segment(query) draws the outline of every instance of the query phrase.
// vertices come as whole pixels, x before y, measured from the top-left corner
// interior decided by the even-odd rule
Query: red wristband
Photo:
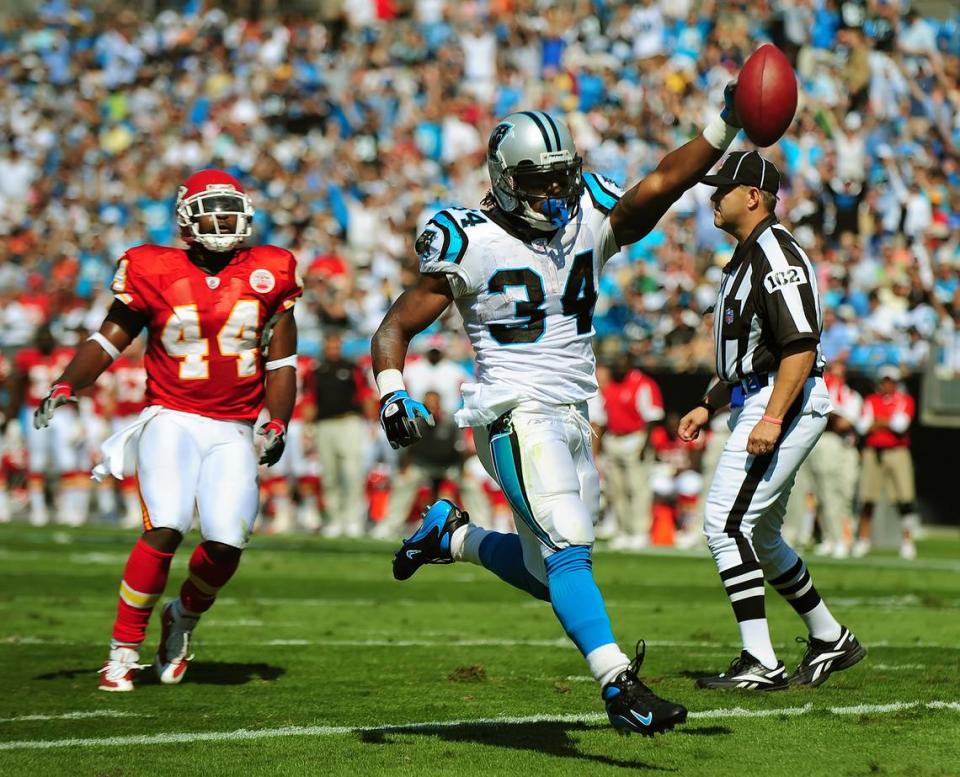
[[[762,416],[762,420],[768,423],[778,426],[782,426],[784,420],[767,415]]]
[[[74,396],[73,388],[69,384],[61,382],[53,385],[50,390],[49,394],[51,398],[65,397],[70,398]]]
[[[261,433],[265,434],[270,431],[274,431],[281,435],[285,435],[287,426],[280,418],[273,418],[261,427]]]

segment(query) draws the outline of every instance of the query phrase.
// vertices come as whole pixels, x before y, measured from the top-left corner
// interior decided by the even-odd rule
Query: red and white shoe
[[[154,667],[162,684],[177,684],[182,681],[190,661],[193,657],[189,650],[192,631],[200,618],[186,616],[182,613],[179,599],[167,603],[163,609],[161,620],[162,628],[160,641]]]
[[[98,686],[99,690],[111,692],[128,692],[134,690],[133,680],[137,671],[147,667],[139,663],[139,657],[138,646],[130,645],[112,645],[109,658],[99,671],[100,677]]]

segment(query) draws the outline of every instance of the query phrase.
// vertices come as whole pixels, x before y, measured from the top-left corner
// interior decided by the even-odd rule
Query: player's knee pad
[[[564,545],[591,547],[594,541],[593,517],[587,507],[580,498],[579,494],[574,492],[564,492],[537,499],[537,519],[543,516],[543,520],[553,538]]]
[[[902,518],[912,514],[916,512],[915,502],[902,502],[897,504],[897,508],[899,513]]]

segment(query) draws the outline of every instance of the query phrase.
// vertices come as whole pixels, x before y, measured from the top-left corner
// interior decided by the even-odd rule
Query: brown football
[[[793,69],[784,54],[773,44],[765,44],[753,53],[744,64],[738,76],[735,97],[736,112],[748,137],[756,146],[765,147],[772,145],[783,135],[795,115],[798,97],[796,77]]]

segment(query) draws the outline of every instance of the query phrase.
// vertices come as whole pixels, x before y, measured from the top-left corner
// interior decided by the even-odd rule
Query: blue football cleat
[[[618,733],[624,735],[637,732],[645,737],[671,730],[675,725],[685,722],[687,715],[686,708],[658,697],[638,678],[638,672],[645,654],[645,645],[642,641],[638,643],[636,656],[633,662],[611,682],[602,689],[602,696],[610,722]]]
[[[453,562],[450,545],[453,531],[469,522],[468,513],[460,510],[449,500],[441,499],[426,509],[423,514],[421,524],[411,537],[405,540],[395,555],[393,563],[393,574],[396,580],[407,580],[424,564],[448,564]]]

